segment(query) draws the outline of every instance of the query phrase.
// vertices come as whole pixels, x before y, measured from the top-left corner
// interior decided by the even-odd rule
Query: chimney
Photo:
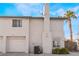
[[[47,3],[45,3],[44,12],[44,31],[47,31],[45,32],[50,31],[50,19],[49,8],[49,4]]]
[[[47,3],[43,4],[45,5],[44,8],[44,27],[42,35],[44,35],[42,37],[43,49],[43,53],[52,53],[52,42],[50,29],[50,19],[49,8],[49,4]]]

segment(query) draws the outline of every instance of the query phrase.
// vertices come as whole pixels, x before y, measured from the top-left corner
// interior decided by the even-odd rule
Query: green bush
[[[60,50],[60,54],[69,54],[69,50],[66,48],[61,48]]]
[[[58,48],[54,49],[53,48],[52,53],[56,54],[59,54],[60,53],[60,49]]]
[[[55,48],[57,49],[53,49],[52,52],[54,54],[69,54],[69,50],[66,48]]]

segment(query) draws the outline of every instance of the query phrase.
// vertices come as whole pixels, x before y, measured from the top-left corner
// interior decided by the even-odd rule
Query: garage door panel
[[[8,41],[7,44],[7,52],[25,52],[25,37],[8,37],[7,40]]]

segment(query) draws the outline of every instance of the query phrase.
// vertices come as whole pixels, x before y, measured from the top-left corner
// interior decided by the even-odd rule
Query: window
[[[60,41],[53,41],[53,47],[60,47],[59,42]]]
[[[60,47],[59,41],[57,41],[57,47]]]
[[[54,40],[53,43],[53,47],[56,47],[55,42]]]
[[[22,27],[22,20],[18,20],[14,19],[12,22],[12,27]]]

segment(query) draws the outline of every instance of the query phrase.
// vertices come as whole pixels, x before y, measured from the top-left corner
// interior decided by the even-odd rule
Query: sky
[[[0,3],[0,16],[42,16],[44,10],[43,6],[44,8],[44,4],[40,3],[29,3],[31,4],[28,3],[24,4],[26,3],[22,4],[24,3],[16,3],[18,4],[14,3]],[[51,17],[64,16],[64,15],[67,10],[71,10],[74,11],[77,17],[78,18],[73,20],[72,18],[72,24],[73,34],[73,38],[76,39],[77,39],[79,30],[78,31],[79,27],[79,3],[51,3],[49,4],[50,10],[50,15]],[[70,35],[69,30],[69,29],[68,25],[66,21],[64,21],[64,25],[63,26],[65,38],[67,38],[68,39]]]

